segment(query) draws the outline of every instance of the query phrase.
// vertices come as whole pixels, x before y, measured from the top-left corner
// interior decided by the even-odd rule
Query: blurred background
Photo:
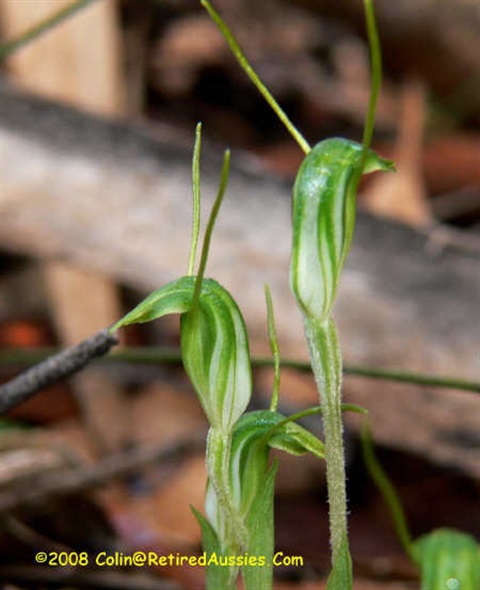
[[[87,0],[77,13],[3,61],[1,87],[2,168],[0,214],[0,380],[7,381],[49,348],[74,344],[114,322],[149,291],[186,271],[190,228],[190,162],[196,123],[203,121],[202,180],[207,211],[218,180],[221,150],[230,147],[233,153],[231,187],[213,240],[210,271],[238,297],[249,327],[254,355],[269,355],[262,284],[272,286],[282,355],[306,359],[299,318],[288,290],[289,193],[303,155],[240,68],[205,11],[193,0]],[[339,296],[338,315],[347,364],[415,371],[479,381],[479,367],[480,89],[479,6],[477,0],[375,0],[383,51],[384,81],[377,112],[373,149],[397,162],[397,173],[369,178],[361,186],[358,233]],[[207,424],[179,364],[126,359],[131,346],[178,347],[178,327],[175,319],[125,331],[123,360],[99,363],[16,407],[0,425],[2,530],[0,575],[10,588],[202,588],[204,572],[190,567],[60,571],[34,566],[33,555],[38,549],[195,554],[200,550],[200,533],[188,505],[202,508],[205,479],[202,439]],[[218,0],[215,4],[264,82],[311,144],[331,135],[361,140],[370,87],[369,63],[362,4],[359,0]],[[478,511],[480,406],[476,394],[348,376],[345,385],[345,399],[370,408],[379,455],[402,497],[414,538],[444,525],[480,536]],[[277,507],[277,547],[288,555],[303,555],[305,567],[276,569],[276,588],[324,589],[329,559],[323,466],[312,460],[280,457]],[[347,433],[352,545],[359,590],[418,588],[418,575],[402,551],[385,508],[364,468],[358,442],[359,419],[349,419]],[[0,0],[0,32],[5,43],[72,3],[62,0]],[[317,402],[312,376],[290,369],[282,371],[282,410],[290,413]],[[253,407],[266,407],[272,382],[270,369],[255,369]],[[316,419],[306,425],[319,432]]]

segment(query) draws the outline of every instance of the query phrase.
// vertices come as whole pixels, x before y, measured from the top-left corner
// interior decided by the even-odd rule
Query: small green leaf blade
[[[273,574],[274,530],[274,488],[276,475],[278,468],[278,463],[274,462],[269,469],[253,503],[247,519],[247,524],[249,535],[248,555],[265,561],[253,565],[248,564],[241,567],[245,585],[245,590],[260,590],[272,588]]]
[[[348,542],[345,532],[340,545],[339,551],[334,561],[332,570],[328,578],[326,590],[348,590],[352,588],[353,581],[351,557],[349,551]]]
[[[236,587],[236,572],[231,570],[231,568],[213,563],[206,567],[206,585],[208,589],[217,590],[234,590]],[[200,526],[202,534],[202,544],[206,555],[207,565],[212,557],[220,558],[224,554],[221,547],[219,540],[215,531],[207,519],[197,510],[191,505],[191,509]]]

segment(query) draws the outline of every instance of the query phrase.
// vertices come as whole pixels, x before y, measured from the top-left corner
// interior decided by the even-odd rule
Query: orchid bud
[[[359,177],[359,165],[363,168],[360,173],[364,174],[379,170],[390,170],[394,168],[392,163],[379,157],[370,149],[365,155],[360,144],[342,138],[332,138],[318,143],[306,156],[298,172],[294,186],[293,213],[293,241],[290,279],[292,289],[299,304],[306,314],[323,322],[330,314],[335,295],[340,274],[352,240],[355,218],[355,195]]]

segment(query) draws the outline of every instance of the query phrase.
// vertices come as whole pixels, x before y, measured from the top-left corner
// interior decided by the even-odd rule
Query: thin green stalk
[[[439,376],[421,373],[415,373],[398,370],[391,370],[375,367],[348,365],[343,365],[343,375],[349,375],[437,388],[441,388],[476,393],[480,393],[480,382],[451,377]],[[162,363],[181,364],[181,353],[178,348],[160,347],[126,347],[121,350],[112,353],[107,357],[95,360],[96,363],[116,363],[120,362],[153,364]],[[5,349],[0,352],[0,366],[11,365],[30,365],[41,361],[53,354],[57,353],[60,349],[53,348],[29,349]],[[285,358],[280,360],[280,367],[293,369],[302,372],[311,372],[311,366],[309,362]],[[258,367],[267,367],[275,365],[271,357],[252,357],[252,365]]]
[[[207,460],[208,474],[217,495],[219,505],[227,516],[224,523],[225,527],[222,542],[230,546],[235,555],[244,550],[248,542],[248,533],[244,522],[233,503],[232,498],[229,479],[230,475],[230,461],[232,437],[232,432],[224,433],[211,427],[208,434],[206,456]]]
[[[381,493],[389,509],[394,525],[396,531],[404,550],[414,563],[416,562],[412,547],[412,539],[408,527],[404,511],[395,489],[382,467],[375,454],[368,419],[364,423],[361,431],[362,449],[364,460],[369,472],[377,487]]]
[[[68,5],[26,31],[15,39],[8,41],[0,46],[0,62],[6,59],[12,54],[36,39],[43,34],[70,17],[77,12],[95,1],[96,0],[78,0]]]
[[[352,185],[352,190],[355,195],[366,163],[374,132],[375,114],[382,81],[382,62],[380,42],[372,0],[363,0],[368,42],[370,57],[370,90],[369,101],[364,126],[362,142],[363,149],[361,158],[355,173],[351,181]],[[392,169],[395,169],[392,162]]]
[[[272,352],[274,369],[274,382],[272,392],[270,407],[270,411],[276,411],[278,406],[280,383],[280,357],[277,334],[276,333],[273,304],[269,287],[265,284],[265,292],[267,308],[267,313],[268,331],[270,347]]]
[[[230,47],[239,64],[276,114],[303,151],[306,155],[310,150],[310,146],[283,110],[263,83],[248,61],[245,55],[226,24],[208,0],[201,0],[201,3],[216,24]]]
[[[364,6],[371,65],[371,79],[369,103],[365,122],[362,142],[365,154],[371,145],[373,134],[376,108],[382,80],[382,64],[380,43],[372,0],[364,0]]]
[[[406,383],[417,385],[439,388],[445,388],[477,393],[480,393],[480,382],[453,377],[439,376],[400,370],[391,370],[375,367],[365,367],[353,365],[349,365],[344,368],[344,373],[362,377]]]
[[[193,275],[200,228],[200,205],[201,201],[200,186],[200,162],[201,140],[201,134],[202,124],[198,122],[196,129],[195,143],[193,156],[192,167],[193,204],[191,244],[188,269],[188,275]]]
[[[217,195],[212,208],[205,232],[201,256],[193,298],[192,309],[192,313],[197,303],[200,293],[203,278],[207,262],[211,239],[212,234],[216,219],[221,206],[226,189],[228,181],[230,162],[230,150],[225,150],[223,165],[222,167],[220,183]]]
[[[342,359],[334,322],[330,317],[323,324],[311,317],[305,317],[305,324],[306,333],[314,375],[321,398],[321,402],[325,440],[325,452],[329,506],[330,536],[332,551],[332,561],[334,565],[340,554],[342,544],[347,537],[347,508],[346,485],[341,398],[342,370]]]

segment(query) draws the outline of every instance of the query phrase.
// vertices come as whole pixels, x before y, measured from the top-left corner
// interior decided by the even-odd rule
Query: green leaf
[[[450,529],[438,529],[417,539],[413,545],[413,553],[416,560],[421,569],[422,590],[478,590],[480,586],[480,547],[474,538],[461,532]]]
[[[220,549],[220,544],[217,535],[215,531],[206,518],[194,507],[190,506],[191,509],[196,519],[200,526],[202,533],[202,537],[203,547],[207,554],[210,554],[214,552],[218,552]]]
[[[279,463],[275,462],[268,470],[263,481],[263,485],[260,489],[253,503],[247,519],[247,525],[249,533],[249,542],[247,550],[249,557],[257,560],[255,564],[249,563],[241,568],[246,590],[255,590],[268,589],[272,587],[273,574],[274,530],[274,491],[275,479]]]
[[[352,564],[346,535],[344,533],[338,553],[334,561],[332,570],[327,581],[327,590],[347,590],[352,588],[353,579],[352,572]]]
[[[269,287],[265,284],[265,292],[267,311],[267,320],[269,341],[274,363],[274,380],[270,405],[270,410],[275,411],[277,410],[278,404],[280,385],[280,355],[277,335],[276,332],[273,303]]]
[[[211,565],[207,565],[206,572],[206,585],[209,590],[236,590],[237,568],[232,568],[220,565],[220,557],[228,555],[223,552],[221,545],[215,531],[206,518],[191,505],[191,509],[200,526],[202,533],[202,542],[203,548],[206,553],[207,564],[211,561]],[[218,558],[218,565],[215,564],[215,558]]]
[[[192,177],[193,199],[192,229],[190,250],[188,270],[188,275],[193,275],[200,227],[201,194],[200,179],[200,161],[201,139],[201,133],[202,125],[199,121],[196,128],[196,135],[192,165]]]
[[[374,448],[374,443],[368,419],[363,422],[361,433],[361,438],[363,458],[368,471],[370,475],[382,496],[389,510],[395,530],[406,554],[413,560],[412,545],[412,540],[403,508],[401,502],[394,485],[390,480],[377,457]]]

